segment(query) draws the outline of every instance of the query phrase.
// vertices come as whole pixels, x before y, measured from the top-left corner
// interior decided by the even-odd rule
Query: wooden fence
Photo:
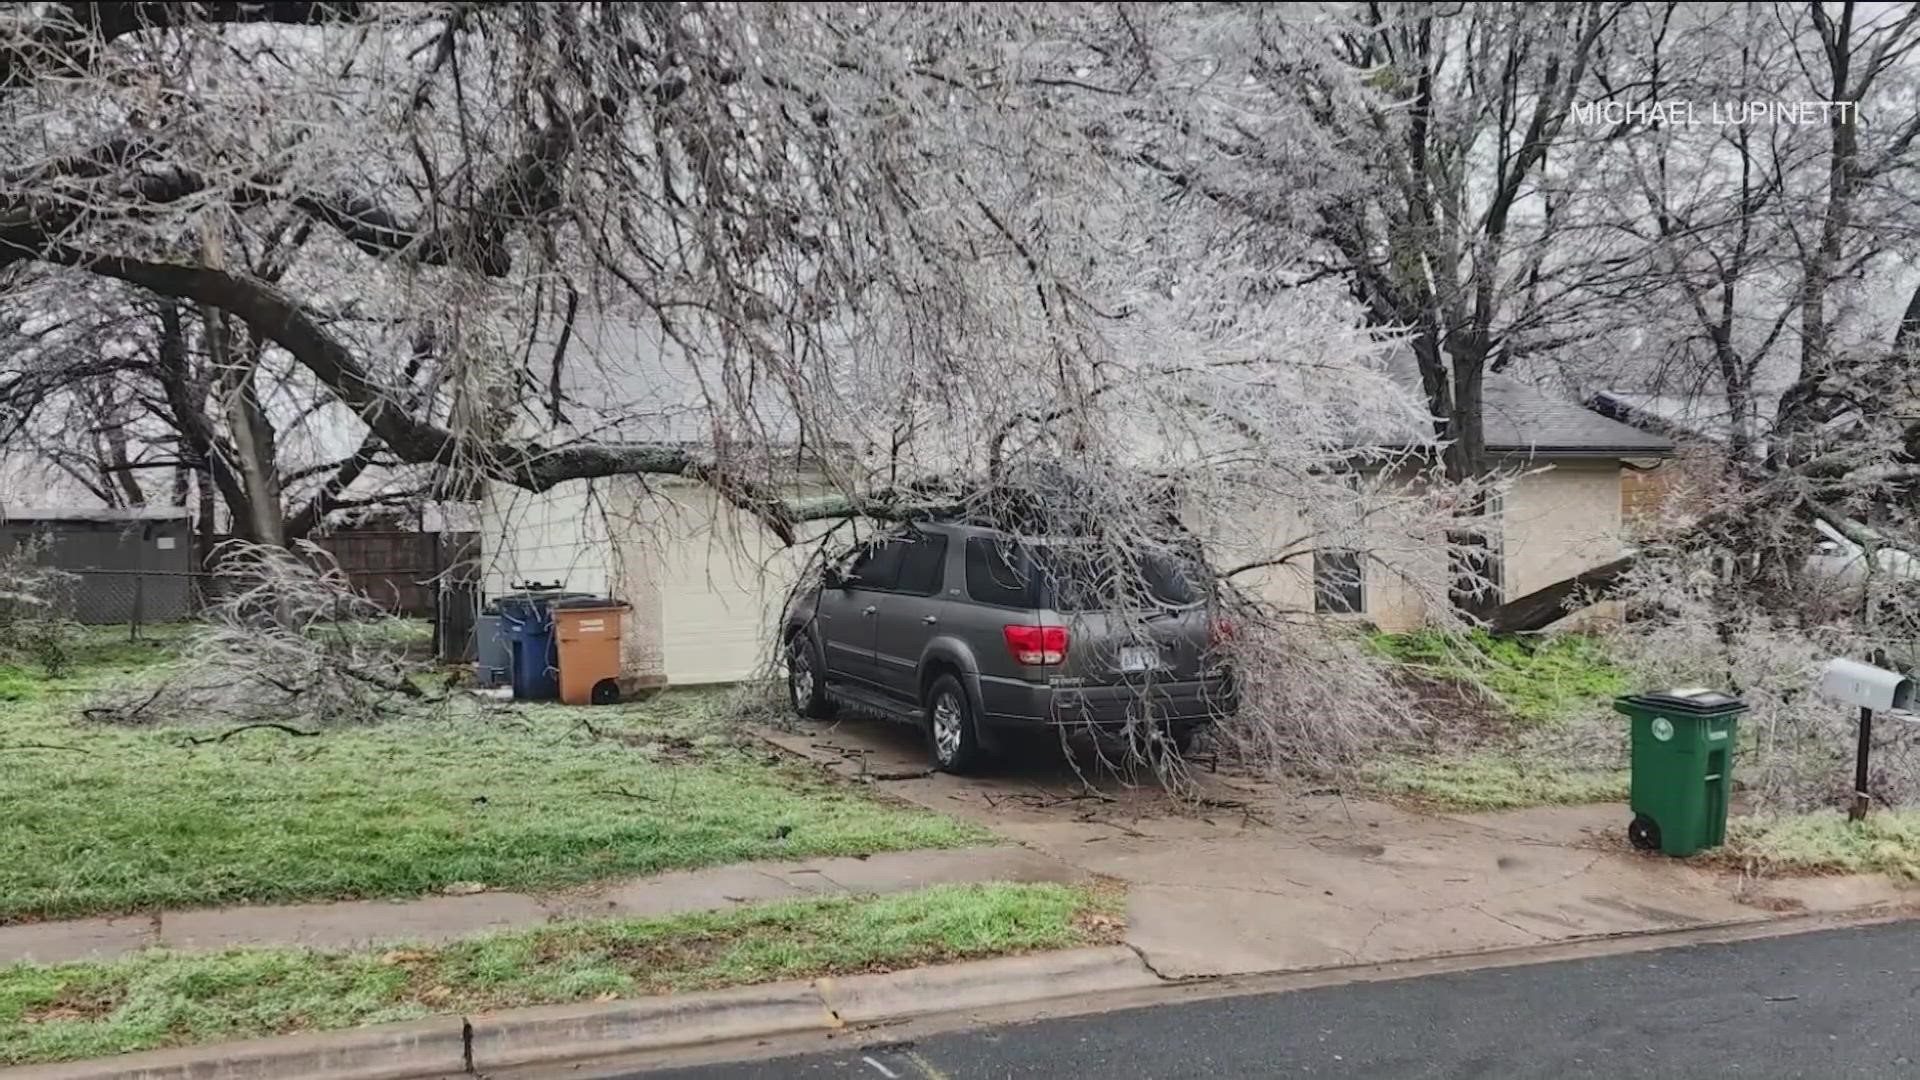
[[[434,652],[447,662],[471,659],[480,574],[477,532],[343,531],[310,538],[312,542],[329,556],[358,592],[395,615],[432,620],[434,627]],[[216,545],[230,537],[216,536]]]
[[[437,609],[437,590],[474,584],[478,582],[478,534],[472,532],[368,531],[343,531],[309,538],[345,573],[355,590],[393,614],[423,618],[432,617]],[[230,536],[215,536],[215,549]]]

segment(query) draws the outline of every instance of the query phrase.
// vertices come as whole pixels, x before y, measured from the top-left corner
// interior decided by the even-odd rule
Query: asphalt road
[[[775,1080],[829,1078],[924,1080],[1227,1077],[1659,1077],[1920,1077],[1920,922],[1374,983],[1188,1003],[939,1035],[907,1045],[646,1074],[649,1080]]]

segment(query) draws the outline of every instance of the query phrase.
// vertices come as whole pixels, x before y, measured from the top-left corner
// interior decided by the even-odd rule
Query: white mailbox
[[[1913,682],[1899,673],[1862,662],[1843,658],[1836,658],[1828,662],[1821,684],[1822,694],[1847,704],[1877,710],[1908,710],[1913,708]]]

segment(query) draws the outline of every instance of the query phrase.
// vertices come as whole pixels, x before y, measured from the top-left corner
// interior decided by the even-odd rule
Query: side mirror
[[[830,589],[843,589],[848,585],[848,579],[839,567],[830,565],[823,568],[821,578],[823,588]]]

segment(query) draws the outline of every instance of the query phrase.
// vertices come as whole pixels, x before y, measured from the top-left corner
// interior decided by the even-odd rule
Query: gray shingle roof
[[[1667,438],[1608,418],[1572,400],[1557,398],[1530,384],[1505,374],[1489,373],[1485,376],[1483,418],[1485,443],[1490,453],[1546,456],[1653,457],[1670,455],[1675,447]],[[1416,363],[1410,353],[1400,353],[1391,360],[1396,376],[1406,379],[1417,393],[1420,386]]]

